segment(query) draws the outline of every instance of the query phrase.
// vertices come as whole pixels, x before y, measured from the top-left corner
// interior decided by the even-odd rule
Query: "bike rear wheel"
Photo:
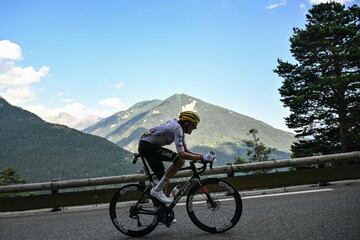
[[[156,214],[157,208],[151,198],[148,192],[145,192],[145,188],[143,185],[135,184],[131,184],[124,186],[117,191],[111,200],[109,210],[111,219],[116,228],[121,232],[129,236],[137,237],[146,235],[155,229],[158,223],[158,219]]]
[[[227,231],[236,225],[240,218],[242,213],[242,201],[239,193],[230,183],[224,180],[215,178],[211,178],[202,180],[202,186],[199,184],[195,185],[190,191],[187,197],[187,201],[186,205],[188,214],[193,223],[202,230],[212,233],[219,233]]]

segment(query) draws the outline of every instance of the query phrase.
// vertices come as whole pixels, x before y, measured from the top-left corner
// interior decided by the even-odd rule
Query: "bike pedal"
[[[160,222],[161,225],[164,225],[169,228],[170,226],[177,223],[177,220],[175,219],[174,218],[172,222],[168,224],[166,223]]]

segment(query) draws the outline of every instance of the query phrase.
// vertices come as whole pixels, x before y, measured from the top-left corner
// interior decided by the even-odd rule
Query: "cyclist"
[[[212,161],[216,158],[213,152],[209,152],[204,155],[191,152],[186,146],[184,133],[185,133],[190,135],[200,121],[200,117],[196,112],[190,111],[184,111],[179,114],[179,119],[170,120],[160,125],[153,127],[143,134],[140,140],[138,150],[140,154],[146,158],[151,168],[159,180],[158,184],[149,193],[163,203],[170,203],[173,201],[173,197],[168,197],[164,194],[163,190],[170,178],[174,176],[179,169],[183,166],[185,160],[204,161]],[[172,143],[175,142],[177,153],[169,149],[162,147]],[[165,170],[165,167],[162,161],[168,161],[173,162],[171,166]]]

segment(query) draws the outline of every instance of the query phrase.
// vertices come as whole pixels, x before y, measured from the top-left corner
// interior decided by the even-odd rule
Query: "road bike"
[[[116,228],[124,234],[134,237],[139,237],[148,234],[154,230],[160,222],[169,227],[174,219],[174,213],[173,209],[186,193],[186,207],[188,215],[192,222],[198,227],[206,232],[215,233],[221,233],[229,230],[236,225],[240,218],[242,213],[242,202],[240,194],[232,184],[220,178],[207,178],[201,179],[200,176],[206,170],[208,162],[201,162],[201,167],[197,168],[194,162],[190,161],[188,167],[184,167],[179,171],[186,170],[191,170],[192,172],[190,179],[180,186],[179,190],[171,204],[166,205],[150,195],[150,190],[155,184],[154,180],[155,176],[149,169],[145,158],[139,154],[135,154],[132,163],[135,164],[140,156],[144,166],[144,170],[149,184],[127,184],[120,188],[114,195],[110,203],[109,210],[111,219]],[[212,168],[212,162],[209,167]]]

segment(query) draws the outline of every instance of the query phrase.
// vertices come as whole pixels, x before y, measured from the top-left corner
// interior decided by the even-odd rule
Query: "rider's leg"
[[[185,160],[181,159],[177,159],[166,171],[164,175],[165,177],[169,179],[171,178],[181,169],[185,162]]]
[[[179,159],[177,159],[166,171],[164,175],[166,179],[170,179],[171,178],[181,169],[185,162],[185,160]],[[168,189],[168,181],[167,181],[163,189],[164,189],[164,191],[169,197],[171,190]]]
[[[165,203],[169,203],[173,200],[164,194],[163,190],[169,180],[168,176],[172,176],[176,173],[178,168],[180,164],[176,163],[179,159],[176,153],[168,149],[151,144],[144,141],[140,141],[139,147],[139,151],[147,160],[150,167],[156,175],[159,180],[158,184],[151,190],[150,194],[155,197],[161,201]],[[165,175],[168,170],[165,173],[165,169],[163,161],[169,161],[173,162],[174,167],[170,167],[169,175]]]
[[[155,190],[158,191],[162,191],[165,189],[164,193],[165,192],[168,193],[167,188],[170,177],[171,179],[177,172],[177,171],[181,169],[185,162],[184,160],[178,158],[165,172],[165,173],[161,178],[157,185],[155,186]]]

